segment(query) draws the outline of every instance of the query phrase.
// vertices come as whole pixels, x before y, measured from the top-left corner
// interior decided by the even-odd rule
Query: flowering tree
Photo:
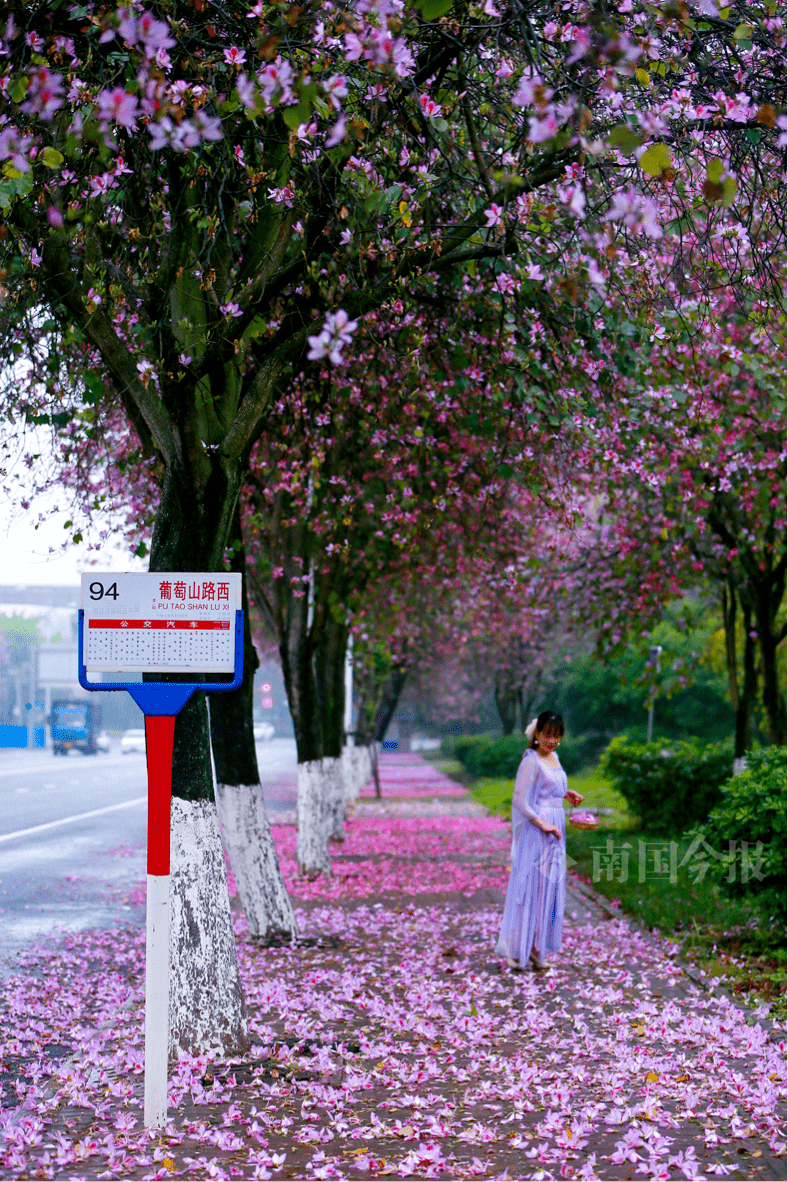
[[[394,299],[411,300],[428,277],[493,268],[502,298],[523,287],[544,318],[580,332],[594,320],[583,299],[604,303],[618,286],[645,316],[657,300],[680,302],[688,270],[698,286],[773,293],[781,244],[782,190],[774,178],[784,74],[780,24],[766,4],[667,8],[626,2],[616,14],[540,0],[505,9],[434,0],[407,9],[395,0],[291,7],[171,0],[144,8],[136,0],[124,7],[5,5],[0,82],[0,198],[4,315],[5,415],[69,431],[130,430],[156,481],[151,570],[221,569],[250,454],[276,414],[277,401],[311,362],[341,359],[360,317]],[[203,813],[212,793],[206,707],[199,699],[189,704],[175,726],[174,789],[183,821]]]
[[[721,300],[710,319],[696,315],[693,332],[671,350],[669,365],[654,355],[641,371],[648,384],[631,386],[626,415],[601,412],[584,424],[593,434],[593,455],[603,455],[598,479],[605,498],[597,505],[594,560],[585,567],[589,583],[584,615],[589,619],[604,604],[617,603],[602,626],[602,649],[612,653],[634,629],[645,627],[659,614],[661,604],[703,581],[716,587],[722,605],[731,696],[736,716],[736,755],[742,755],[750,742],[750,716],[757,687],[756,648],[760,655],[762,701],[773,743],[785,743],[784,699],[779,685],[778,655],[785,643],[785,425],[783,397],[784,351],[779,331],[772,337],[736,315],[727,300]]]
[[[336,779],[344,740],[344,675],[348,638],[353,628],[362,670],[367,637],[363,621],[371,600],[401,624],[405,603],[441,598],[499,535],[499,503],[525,450],[533,454],[534,438],[527,421],[537,402],[525,408],[517,395],[523,368],[519,330],[501,332],[487,291],[468,290],[456,309],[451,328],[435,313],[379,315],[368,319],[339,375],[324,367],[318,381],[299,380],[278,405],[278,428],[259,444],[252,458],[246,525],[255,599],[279,645],[299,755],[299,861],[305,873],[327,868],[328,848],[320,801],[335,801],[327,832],[341,835],[343,791]],[[558,414],[563,399],[545,387],[539,401]],[[372,697],[365,704],[361,730],[374,729],[366,710],[373,707]],[[496,345],[501,349],[498,364],[483,359]],[[432,304],[445,303],[446,293],[434,288]],[[397,639],[398,649],[408,648],[407,629]],[[453,348],[447,352],[447,332],[452,332]],[[530,480],[541,484],[540,468]]]

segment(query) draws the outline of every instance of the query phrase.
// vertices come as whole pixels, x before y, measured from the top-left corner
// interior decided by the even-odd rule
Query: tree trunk
[[[279,637],[283,675],[295,733],[298,763],[297,782],[297,857],[300,874],[310,878],[332,872],[328,845],[328,818],[325,781],[323,773],[323,741],[313,663],[313,646],[308,595],[297,596],[287,593]]]
[[[743,679],[741,689],[739,683],[737,644],[737,590],[732,582],[728,587],[722,586],[722,607],[725,635],[726,657],[730,692],[735,718],[735,759],[742,759],[752,743],[752,710],[757,689],[757,676],[755,660],[755,642],[750,634],[752,630],[752,616],[750,604],[744,598],[741,603],[744,634]]]
[[[392,670],[384,686],[374,714],[372,727],[374,741],[383,742],[390,723],[393,717],[407,678],[409,667],[405,665],[396,665]]]
[[[762,690],[762,700],[768,721],[771,743],[777,746],[786,746],[786,706],[778,675],[777,654],[779,646],[785,638],[785,631],[774,632],[774,616],[773,605],[764,601],[759,597],[756,601],[756,615],[763,681]]]
[[[316,616],[314,632],[318,629],[313,661],[315,683],[321,726],[326,815],[329,840],[344,841],[345,796],[342,754],[344,746],[345,669],[349,631],[347,624],[329,611]]]
[[[281,871],[270,829],[259,773],[253,729],[254,676],[260,662],[251,635],[248,598],[245,581],[243,585],[244,629],[244,680],[241,688],[231,693],[214,695],[210,703],[211,736],[216,776],[216,796],[224,843],[251,937],[264,940],[283,935],[293,938],[298,934],[297,922]],[[244,572],[245,554],[240,534],[240,516],[237,512],[234,527],[236,543],[231,568]]]
[[[510,688],[502,686],[496,682],[494,693],[496,705],[502,725],[504,737],[510,735],[514,732],[517,717],[518,697],[517,693],[513,693]]]
[[[214,1051],[226,1059],[247,1053],[249,1045],[244,998],[240,978],[222,845],[215,805],[209,800],[172,800],[170,944],[169,1054],[174,1061],[182,1053],[195,1056]]]
[[[373,739],[370,748],[372,769],[375,786],[375,794],[377,799],[381,799],[382,795],[379,772],[378,747],[377,741]]]
[[[203,694],[191,699],[175,719],[172,782],[170,929],[170,1054],[185,1052],[195,1055],[217,1050],[225,1057],[243,1055],[250,1045],[231,914],[224,859],[214,798],[207,705]],[[170,469],[166,475],[152,541],[150,571],[219,571],[236,494],[220,471],[199,496],[180,470]],[[162,675],[145,675],[147,680],[159,680]],[[190,681],[190,673],[174,677]]]

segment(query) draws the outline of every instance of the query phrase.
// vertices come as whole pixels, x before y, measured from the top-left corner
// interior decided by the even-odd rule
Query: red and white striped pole
[[[169,1044],[169,917],[170,895],[170,823],[174,716],[145,716],[148,785],[148,835],[147,858],[145,1042],[144,1121],[145,1128],[164,1128],[167,1117],[168,1050]]]

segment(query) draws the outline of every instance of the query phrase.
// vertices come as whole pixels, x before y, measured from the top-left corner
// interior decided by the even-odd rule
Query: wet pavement
[[[49,750],[0,751],[0,977],[13,965],[19,952],[34,941],[68,932],[139,922],[139,904],[144,882],[147,826],[145,757],[138,753],[122,755],[117,745],[108,754],[55,756]],[[276,739],[258,745],[258,760],[267,805],[272,817],[294,808],[296,793],[296,756],[294,740]]]

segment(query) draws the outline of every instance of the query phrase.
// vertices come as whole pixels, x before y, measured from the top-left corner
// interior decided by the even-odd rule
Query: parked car
[[[253,729],[254,738],[256,742],[268,742],[273,736],[276,730],[271,723],[267,722],[254,724]]]
[[[111,747],[110,739],[106,731],[102,730],[96,737],[95,741],[97,749],[102,752],[109,752]]]
[[[120,746],[122,754],[137,753],[145,754],[146,749],[144,729],[138,728],[133,728],[125,731],[121,739]]]

